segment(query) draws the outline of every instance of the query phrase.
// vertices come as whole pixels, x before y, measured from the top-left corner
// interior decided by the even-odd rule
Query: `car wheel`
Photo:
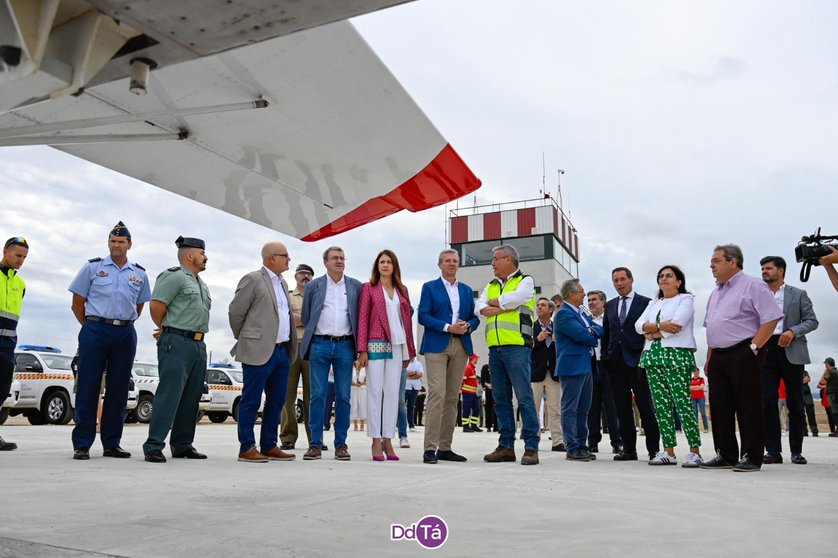
[[[134,411],[138,421],[142,423],[149,423],[153,410],[153,396],[148,394],[144,394],[139,397],[137,406]]]
[[[58,425],[67,424],[72,417],[72,409],[68,394],[60,389],[49,393],[42,402],[41,409],[41,414],[46,423]]]
[[[0,425],[3,425],[6,421],[9,416],[10,412],[10,408],[0,408]]]
[[[25,413],[26,418],[31,425],[42,425],[46,423],[44,418],[40,411],[32,410]]]
[[[234,421],[238,422],[239,413],[239,409],[240,399],[238,399],[233,403],[232,414],[231,412]]]
[[[222,412],[209,412],[207,414],[211,422],[219,424],[225,422],[229,414]]]
[[[304,414],[303,413],[303,405],[302,401],[298,400],[297,399],[295,407],[295,418],[297,423],[302,423]]]

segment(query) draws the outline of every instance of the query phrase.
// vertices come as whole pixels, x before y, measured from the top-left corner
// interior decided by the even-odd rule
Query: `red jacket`
[[[374,286],[367,282],[362,287],[359,298],[357,348],[357,352],[367,352],[368,340],[392,340],[387,315],[384,290],[381,284]],[[399,291],[401,315],[405,331],[408,350],[410,360],[416,356],[412,331],[411,309],[408,294],[405,288],[405,292]]]
[[[461,393],[470,393],[475,394],[477,393],[478,379],[475,366],[470,360],[466,366],[464,372],[464,377],[462,381],[461,388]]]

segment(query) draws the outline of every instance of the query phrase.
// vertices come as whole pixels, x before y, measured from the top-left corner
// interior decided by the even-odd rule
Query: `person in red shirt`
[[[461,387],[461,391],[463,399],[462,416],[463,432],[483,432],[479,425],[479,409],[480,401],[477,395],[478,379],[476,371],[476,364],[479,357],[476,355],[471,355],[464,371],[464,375]]]
[[[708,432],[708,420],[706,412],[705,391],[705,379],[700,375],[700,371],[697,367],[693,372],[690,385],[690,393],[694,411],[698,419],[699,412],[700,413],[705,434]]]

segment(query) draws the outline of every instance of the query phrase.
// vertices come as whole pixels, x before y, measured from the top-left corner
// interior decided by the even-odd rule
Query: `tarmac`
[[[838,496],[838,438],[805,437],[804,449],[809,465],[782,464],[765,466],[757,473],[647,466],[646,461],[614,462],[610,453],[600,453],[596,462],[567,462],[564,453],[550,451],[549,434],[542,434],[539,466],[522,466],[518,463],[486,464],[481,457],[497,446],[497,434],[455,432],[454,450],[468,457],[468,463],[422,464],[422,431],[410,434],[412,448],[399,450],[399,462],[372,462],[366,433],[349,431],[351,462],[334,461],[332,432],[325,432],[329,450],[320,461],[303,461],[305,435],[297,445],[295,462],[237,463],[236,423],[210,424],[205,420],[199,425],[194,447],[210,456],[206,461],[171,459],[164,465],[143,462],[141,445],[147,435],[147,425],[126,425],[122,446],[135,454],[129,459],[104,458],[96,445],[89,461],[72,461],[71,426],[30,426],[13,419],[0,429],[1,436],[20,445],[18,450],[0,453],[0,557],[247,557],[442,556],[663,556],[836,556],[835,503]],[[427,549],[414,539],[390,540],[427,516],[442,518],[447,529],[443,545]],[[442,530],[420,529],[428,546],[440,543]],[[712,435],[703,433],[704,458],[712,457]],[[679,458],[686,454],[685,439],[679,438]],[[519,460],[524,451],[520,440],[516,449]],[[610,449],[606,439],[599,449]]]

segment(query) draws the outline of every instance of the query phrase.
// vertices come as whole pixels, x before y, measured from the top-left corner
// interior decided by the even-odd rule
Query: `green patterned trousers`
[[[677,409],[682,425],[690,447],[700,447],[701,441],[697,419],[693,411],[689,393],[690,379],[695,363],[693,351],[687,348],[663,347],[659,340],[655,340],[650,348],[642,353],[640,364],[646,371],[664,448],[674,448],[677,444],[674,412],[673,408]]]

